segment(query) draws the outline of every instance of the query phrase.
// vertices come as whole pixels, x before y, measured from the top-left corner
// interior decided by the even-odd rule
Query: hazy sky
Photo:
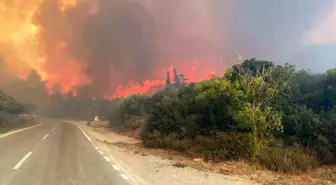
[[[272,60],[280,64],[287,62],[294,64],[300,68],[309,68],[316,72],[324,72],[327,68],[336,67],[336,0],[79,0],[75,1],[55,0],[0,0],[0,59],[2,75],[7,73],[12,76],[25,77],[32,68],[45,80],[52,84],[62,84],[65,91],[75,86],[89,85],[93,96],[111,95],[118,89],[133,83],[143,85],[146,80],[150,84],[164,83],[166,70],[173,65],[180,73],[185,74],[192,82],[206,78],[213,72],[222,76],[229,62],[236,62],[240,54],[243,58],[254,58]]]
[[[293,63],[300,67],[313,69],[315,71],[322,71],[329,67],[336,67],[336,47],[334,43],[336,43],[336,0],[260,0],[256,1],[242,0],[237,0],[233,13],[237,23],[235,28],[239,45],[238,47],[245,56],[245,57],[254,56],[278,61],[279,63],[288,62]]]

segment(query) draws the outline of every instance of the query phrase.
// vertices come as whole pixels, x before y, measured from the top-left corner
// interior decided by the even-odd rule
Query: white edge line
[[[50,134],[46,134],[43,138],[44,141],[49,135]]]
[[[14,167],[13,169],[15,170],[19,169],[21,165],[25,162],[25,160],[29,159],[28,158],[32,153],[32,151],[31,151],[25,155]]]
[[[117,171],[120,171],[120,168],[118,166],[114,165],[111,166]]]
[[[129,179],[128,176],[127,176],[124,174],[120,174],[121,177],[126,180]]]
[[[84,132],[80,126],[77,125],[79,124],[73,123],[74,124],[78,127],[81,131],[92,144],[93,144],[93,143],[90,137]],[[129,176],[129,172],[128,172],[119,165],[118,164],[112,157],[112,161],[119,166],[120,166],[121,170],[128,174]],[[139,183],[131,176],[130,176],[133,181],[137,184]],[[99,150],[99,154],[100,152],[103,156],[104,153],[103,152]],[[129,178],[125,175],[127,178],[127,179]]]
[[[119,164],[113,157],[114,156],[110,156],[110,159],[113,160],[111,161],[117,165],[112,165],[112,167],[115,168],[113,166],[115,166],[119,169],[118,172],[120,170],[127,174],[133,181],[135,183],[138,185],[139,184],[135,178],[126,170],[122,167],[123,166]],[[141,178],[140,180],[142,180]]]
[[[39,125],[35,125],[31,127],[25,128],[19,130],[13,131],[3,135],[0,135],[0,138],[4,138],[5,137],[19,132],[30,129],[34,128],[41,125],[41,123],[37,124]]]
[[[54,132],[59,126],[59,124],[56,124],[58,125],[54,127],[51,132]]]
[[[99,149],[96,145],[95,148],[96,150],[100,150]]]
[[[98,152],[102,155],[105,154],[103,152],[99,150]]]
[[[74,123],[81,131],[92,144],[92,141],[90,137],[81,129],[83,128],[81,128],[75,123]]]
[[[104,155],[105,160],[109,162],[111,161],[111,159],[105,156]]]

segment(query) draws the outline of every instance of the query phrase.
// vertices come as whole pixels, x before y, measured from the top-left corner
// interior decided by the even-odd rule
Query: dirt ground
[[[107,122],[92,122],[90,127],[86,125],[86,122],[75,122],[90,135],[101,148],[108,152],[123,165],[124,168],[131,173],[135,180],[140,184],[159,184],[180,185],[185,184],[206,185],[220,185],[224,184],[235,185],[252,185],[256,184],[277,185],[324,185],[335,184],[336,180],[336,167],[323,167],[317,170],[304,174],[292,175],[274,172],[264,169],[258,166],[245,161],[229,161],[221,163],[207,163],[199,159],[193,159],[178,152],[159,149],[151,149],[145,148],[141,145],[141,141],[128,136],[122,135],[107,127]]]

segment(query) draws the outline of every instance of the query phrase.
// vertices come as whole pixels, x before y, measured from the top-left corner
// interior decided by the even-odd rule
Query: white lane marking
[[[114,165],[111,166],[117,171],[120,171],[120,168],[118,166]]]
[[[34,128],[41,125],[41,123],[39,123],[39,124],[34,126],[22,129],[11,132],[3,135],[0,135],[0,138],[4,138],[5,137],[19,132],[30,129]]]
[[[130,171],[134,171],[129,167],[130,166],[124,165],[127,170]]]
[[[123,168],[123,166],[118,163],[117,160],[116,161],[112,155],[110,155],[110,158],[112,162],[119,166],[118,168],[117,166],[118,169],[122,171],[128,175],[135,184],[139,185],[139,184],[135,178],[126,170]],[[140,177],[138,175],[137,178],[139,181],[140,179],[143,184],[147,184],[147,182]],[[133,175],[135,175],[134,173]],[[120,169],[119,168],[120,166]]]
[[[111,159],[105,156],[104,155],[105,160],[109,162],[111,161]]]
[[[128,176],[127,176],[124,174],[120,174],[121,177],[126,180],[129,179]]]
[[[79,124],[73,123],[74,124],[78,127],[87,138],[91,143],[92,144],[93,144],[92,140],[90,138],[83,130],[80,126],[77,125]],[[128,174],[130,173],[128,172],[124,169],[121,167],[122,171],[123,171],[129,175],[134,182],[134,183],[139,184],[132,176],[133,175]],[[118,165],[118,164],[115,159],[111,156],[112,161]],[[103,152],[99,150],[99,153],[103,155],[104,154]],[[127,178],[128,180],[128,176],[126,176]]]
[[[74,123],[81,131],[92,144],[92,141],[90,137],[81,129],[83,128],[81,128],[75,123]]]
[[[45,140],[49,135],[50,134],[47,134],[41,139]]]
[[[58,122],[57,126],[54,127],[51,132],[53,132],[59,127],[59,123]]]
[[[96,150],[100,150],[99,149],[96,145],[95,148]]]
[[[25,160],[29,159],[28,158],[32,153],[32,151],[31,151],[25,155],[14,167],[13,169],[15,170],[19,169],[21,165],[25,162]]]

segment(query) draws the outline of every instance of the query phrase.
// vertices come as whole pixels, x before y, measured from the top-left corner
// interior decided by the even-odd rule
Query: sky
[[[336,61],[335,45],[336,41],[336,1],[332,0],[283,0],[279,1],[273,0],[262,0],[256,1],[238,0],[234,12],[236,18],[238,23],[236,29],[244,31],[237,31],[238,37],[241,40],[237,42],[242,53],[247,57],[260,57],[276,61],[278,63],[292,63],[301,68],[309,68],[316,72],[322,72],[331,67],[335,67]]]
[[[238,62],[240,58],[245,59],[253,57],[273,61],[278,64],[291,63],[300,68],[310,69],[314,72],[323,72],[329,68],[336,67],[336,17],[336,0],[174,0],[21,0],[0,0],[0,82],[5,82],[13,77],[26,78],[33,69],[43,80],[48,82],[48,87],[58,84],[62,85],[62,91],[66,92],[74,87],[86,86],[91,96],[117,97],[127,95],[133,92],[145,92],[156,86],[164,85],[167,70],[174,67],[191,81],[198,81],[206,78],[211,74],[223,75],[228,65]]]

